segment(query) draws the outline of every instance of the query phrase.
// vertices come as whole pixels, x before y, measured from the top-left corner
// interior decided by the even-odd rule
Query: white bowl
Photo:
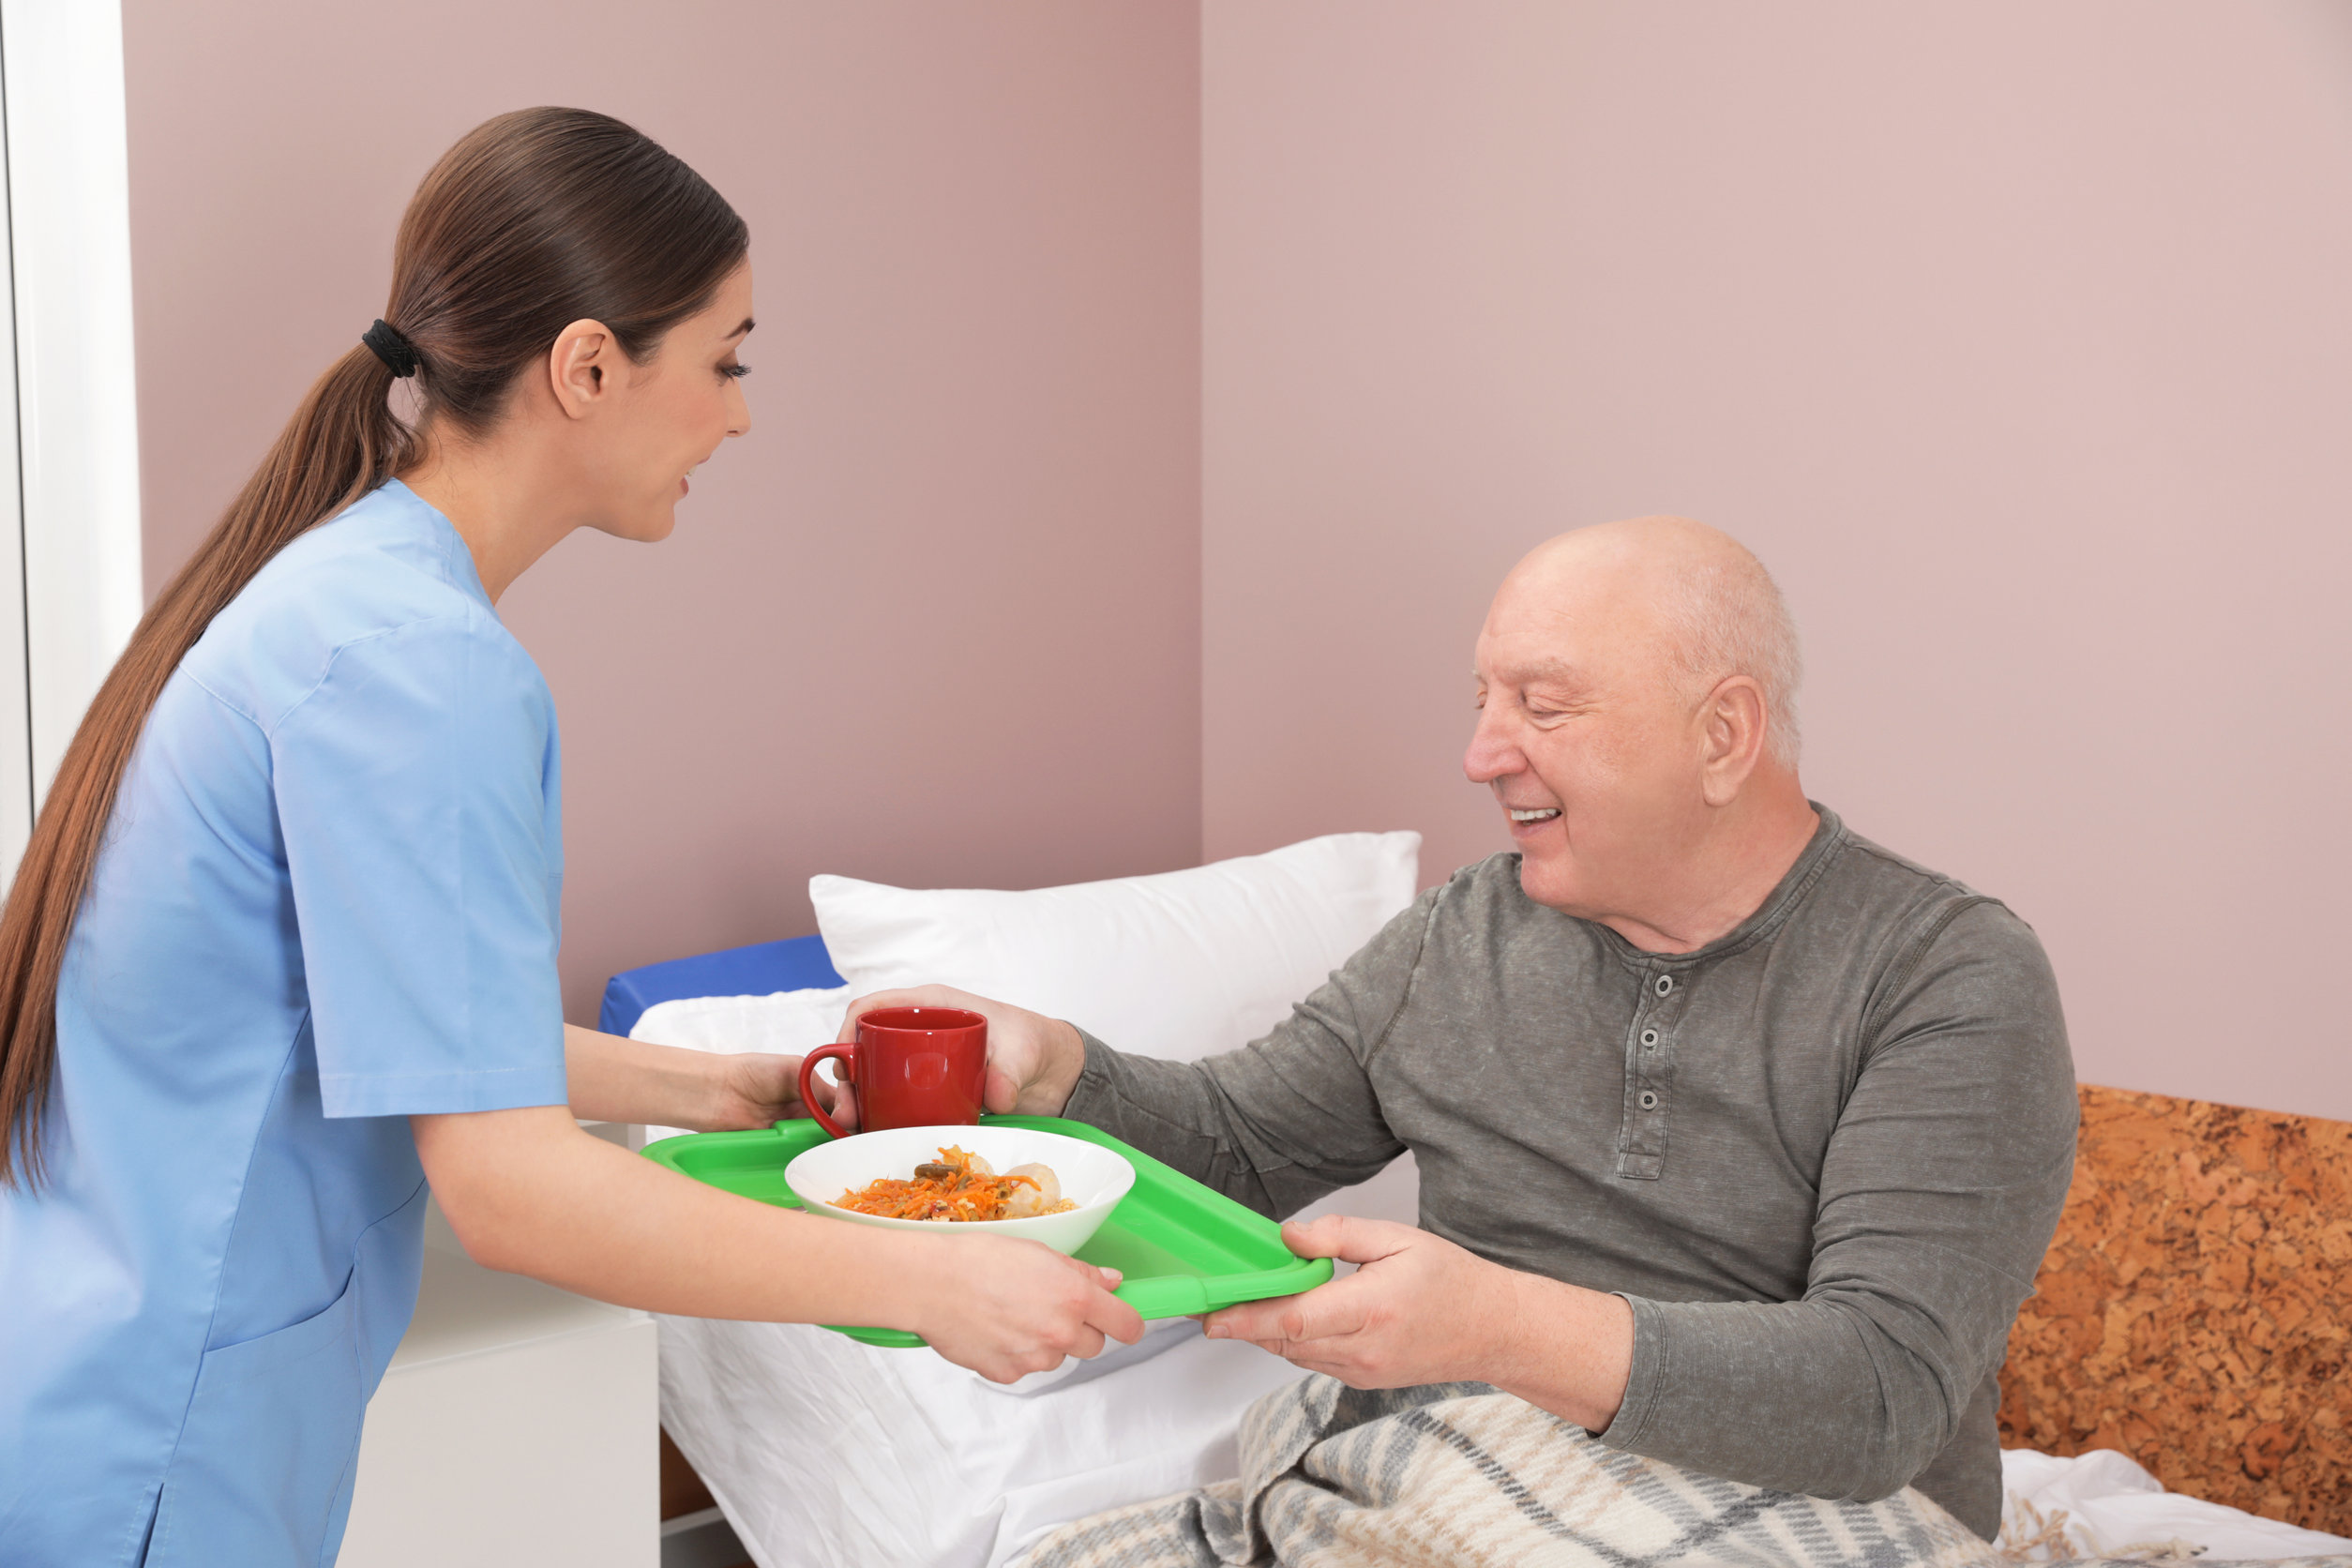
[[[1097,1145],[1056,1133],[984,1125],[939,1125],[875,1131],[826,1141],[801,1153],[786,1166],[784,1180],[810,1213],[867,1225],[946,1233],[995,1233],[1037,1241],[1067,1255],[1084,1245],[1134,1185],[1135,1170],[1125,1158]],[[868,1214],[837,1207],[833,1200],[879,1178],[911,1179],[916,1164],[938,1159],[938,1151],[951,1144],[979,1155],[1000,1173],[1022,1163],[1041,1162],[1053,1169],[1073,1209],[1027,1218],[961,1223],[912,1220]]]

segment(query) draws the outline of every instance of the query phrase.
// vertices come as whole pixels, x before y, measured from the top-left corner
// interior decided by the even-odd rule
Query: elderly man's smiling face
[[[1713,929],[1696,912],[1716,901],[1712,882],[1748,876],[1750,822],[1769,827],[1775,856],[1807,809],[1792,773],[1766,755],[1767,697],[1753,678],[1695,668],[1687,614],[1678,621],[1674,607],[1694,604],[1691,584],[1762,570],[1728,537],[1682,520],[1650,519],[1578,531],[1546,544],[1517,565],[1498,594],[1476,644],[1478,724],[1464,762],[1470,779],[1490,787],[1523,858],[1521,885],[1533,901],[1617,928],[1645,947],[1680,949],[1675,928]]]

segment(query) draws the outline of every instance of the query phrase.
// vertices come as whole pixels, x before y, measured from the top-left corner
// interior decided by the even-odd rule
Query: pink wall
[[[1865,834],[2004,897],[2043,933],[2063,979],[2082,1076],[2120,1085],[2352,1118],[2352,1059],[2343,1008],[2352,845],[2344,679],[2352,665],[2352,23],[2331,0],[2218,8],[2182,0],[1919,7],[1208,0],[1204,15],[1204,851],[1214,857],[1340,828],[1421,828],[1428,876],[1502,846],[1484,798],[1460,779],[1471,637],[1500,572],[1537,538],[1576,523],[1666,508],[1713,520],[1752,543],[1785,584],[1808,639],[1808,785]]]
[[[393,34],[350,7],[126,4],[149,575],[175,565],[312,376],[375,312],[398,209],[430,158],[481,116],[524,102],[584,101],[634,118],[709,173],[751,219],[762,279],[754,433],[708,470],[674,539],[651,553],[593,536],[569,543],[510,595],[505,611],[556,688],[568,746],[567,998],[580,1015],[615,967],[806,929],[808,872],[1018,886],[1163,867],[1344,827],[1419,827],[1431,875],[1500,846],[1487,807],[1459,776],[1470,642],[1493,581],[1533,540],[1573,523],[1667,507],[1730,527],[1774,565],[1808,634],[1808,781],[1862,831],[2005,897],[2043,932],[2061,969],[2085,1076],[2125,1085],[2352,1117],[2352,1056],[2329,988],[2351,925],[2342,671],[2352,660],[2342,437],[2352,369],[2352,24],[2327,0],[1917,8],[1337,0],[790,5],[422,1]]]
[[[1190,865],[1199,851],[1199,25],[1191,0],[1123,5],[700,0],[660,6],[419,0],[398,10],[280,0],[125,3],[148,580],[183,561],[310,381],[383,308],[392,230],[413,185],[448,142],[492,113],[538,102],[581,103],[632,119],[705,173],[751,223],[761,326],[750,347],[755,430],[703,472],[672,539],[654,550],[588,535],[568,542],[511,593],[501,610],[549,675],[564,722],[569,869],[565,962],[568,1010],[588,1018],[608,973],[642,961],[811,930],[805,879],[819,869],[927,884],[1033,885]]]

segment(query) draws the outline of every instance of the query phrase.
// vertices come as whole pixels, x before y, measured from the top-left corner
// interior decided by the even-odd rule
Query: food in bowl
[[[997,1174],[985,1158],[953,1144],[938,1149],[939,1159],[915,1164],[912,1179],[879,1178],[833,1200],[834,1206],[858,1213],[897,1219],[954,1223],[982,1223],[1070,1212],[1078,1205],[1062,1197],[1061,1184],[1051,1167],[1033,1161]]]
[[[1003,1235],[1032,1240],[1066,1254],[1084,1246],[1135,1186],[1136,1169],[1124,1156],[1098,1143],[1036,1127],[983,1123],[877,1130],[815,1143],[792,1158],[784,1169],[785,1182],[794,1199],[809,1212],[840,1222],[922,1231],[942,1236]],[[878,1178],[905,1179],[918,1165],[939,1163],[940,1151],[952,1146],[984,1158],[990,1169],[1006,1174],[1033,1163],[1048,1166],[1059,1180],[1059,1198],[1076,1206],[1024,1218],[949,1223],[902,1218],[841,1206],[837,1199],[871,1186]]]

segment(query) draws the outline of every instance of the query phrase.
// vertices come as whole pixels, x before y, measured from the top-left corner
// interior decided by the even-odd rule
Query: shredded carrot
[[[866,1214],[900,1219],[954,1222],[986,1222],[1003,1218],[1004,1207],[1019,1187],[1037,1187],[1037,1182],[1024,1175],[996,1176],[973,1171],[972,1155],[956,1145],[940,1149],[940,1164],[950,1168],[946,1176],[916,1176],[912,1179],[880,1178],[859,1190],[846,1192],[835,1201],[837,1206]],[[1055,1213],[1077,1207],[1066,1199],[1045,1212]]]

